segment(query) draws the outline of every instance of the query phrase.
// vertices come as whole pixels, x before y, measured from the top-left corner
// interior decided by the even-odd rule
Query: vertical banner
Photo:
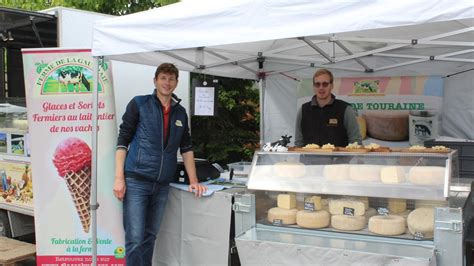
[[[37,265],[90,265],[92,251],[90,202],[91,182],[92,98],[93,83],[93,59],[89,49],[55,49],[22,49],[28,114],[28,124],[31,137],[31,163],[36,172],[33,186],[35,198],[34,205],[37,257]],[[115,149],[117,132],[111,72],[106,62],[99,70],[98,81],[99,100],[98,125],[98,151],[97,158],[98,202],[100,206],[97,212],[97,243],[98,265],[125,265],[124,255],[124,240],[120,202],[113,195],[114,167]]]

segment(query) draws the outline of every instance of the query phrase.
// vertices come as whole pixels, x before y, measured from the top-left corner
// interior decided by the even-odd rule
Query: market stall
[[[261,143],[272,141],[283,135],[294,133],[294,119],[296,115],[298,94],[296,87],[306,79],[310,79],[316,68],[323,67],[329,68],[339,77],[351,77],[436,76],[445,80],[442,106],[443,132],[453,137],[473,139],[472,116],[474,112],[472,103],[472,76],[469,72],[474,68],[472,34],[474,29],[473,6],[467,1],[459,1],[455,6],[449,1],[432,1],[398,2],[389,8],[382,2],[353,2],[271,1],[232,1],[184,2],[149,11],[101,21],[95,24],[92,51],[93,55],[100,58],[154,65],[164,62],[174,62],[179,69],[199,73],[258,80],[261,86],[262,126]],[[254,224],[240,239],[263,241],[273,253],[267,255],[266,259],[276,252],[272,245],[288,247],[292,245],[295,252],[300,250],[298,245],[293,245],[298,235],[308,241],[316,241],[315,233],[283,228],[271,229],[267,239],[251,239],[257,234],[258,226]],[[449,252],[435,259],[433,242],[448,240],[441,232],[436,238],[420,242],[399,241],[394,238],[384,239],[369,237],[373,248],[383,241],[382,249],[389,249],[399,243],[417,246],[411,251],[424,262],[446,264]],[[404,198],[401,190],[383,188],[396,194],[386,196],[371,188],[368,195],[354,194],[348,187],[345,191],[303,189],[291,187],[288,182],[278,183],[288,185],[275,188],[259,187],[263,191],[298,192],[311,194],[366,196],[388,198]],[[338,239],[348,240],[347,244],[329,246],[335,256],[358,256],[335,251],[346,251],[363,242],[364,234],[349,235],[355,240],[350,240],[346,234],[341,234]],[[451,181],[457,178],[450,171],[445,170],[442,193],[435,195],[425,195],[424,199],[436,199],[451,203]],[[464,227],[462,211],[466,201],[460,205],[451,205],[436,212],[435,221],[440,221],[444,211],[458,213],[457,221]],[[242,247],[243,252],[241,259],[244,263],[256,263],[255,257],[265,254],[256,249]],[[255,221],[262,216],[252,217],[252,204],[234,205],[234,210],[242,209]],[[456,261],[462,261],[462,230],[460,239],[455,240]],[[387,160],[400,165],[405,155],[385,155]],[[304,257],[290,253],[288,264],[302,263],[299,259]],[[273,162],[284,161],[293,155],[284,154]],[[302,175],[302,179],[323,176],[319,172],[312,175]],[[258,156],[253,161],[253,172],[258,170]],[[426,155],[415,155],[428,163],[431,157]],[[358,155],[344,155],[348,158],[366,158]],[[373,254],[384,256],[382,251],[373,249]],[[453,158],[443,155],[443,161],[447,163]],[[317,162],[325,156],[314,155]],[[410,194],[409,200],[419,199]],[[409,257],[401,254],[408,250],[401,250],[400,257]],[[258,204],[271,201],[256,200]],[[328,239],[335,237],[331,234],[324,236]],[[365,248],[360,247],[359,252],[366,252]],[[301,154],[295,153],[299,161]],[[318,164],[302,163],[309,166]],[[320,248],[323,244],[314,244]]]

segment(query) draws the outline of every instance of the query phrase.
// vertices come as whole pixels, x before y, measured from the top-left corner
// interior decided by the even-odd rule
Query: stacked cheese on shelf
[[[304,202],[312,204],[314,211],[308,210],[302,210],[298,211],[296,218],[296,224],[304,228],[309,228],[313,229],[318,228],[323,228],[328,226],[330,221],[330,216],[328,211],[323,210],[323,205],[321,196],[312,196],[306,198]]]
[[[296,215],[298,211],[296,208],[296,198],[295,194],[279,194],[277,200],[277,207],[272,208],[268,211],[267,218],[268,221],[273,224],[280,223],[284,225],[290,225],[296,223]]]
[[[411,212],[408,216],[407,221],[408,228],[410,233],[421,238],[421,239],[426,238],[432,238],[434,233],[434,207],[423,207],[421,208],[417,208]]]
[[[444,184],[445,174],[445,168],[438,166],[415,166],[410,168],[408,176],[408,181],[413,184],[422,185],[440,185]]]
[[[333,199],[329,201],[329,211],[332,215],[331,220],[331,226],[336,229],[346,231],[355,231],[364,229],[366,225],[366,220],[365,213],[366,207],[365,203],[361,200],[347,199]],[[347,211],[350,211],[353,215],[348,215]]]
[[[388,208],[390,215],[376,215],[370,218],[368,224],[368,228],[370,232],[381,235],[385,235],[390,236],[404,234],[406,230],[406,220],[403,216],[402,213],[406,212],[407,203],[405,199],[388,199]]]

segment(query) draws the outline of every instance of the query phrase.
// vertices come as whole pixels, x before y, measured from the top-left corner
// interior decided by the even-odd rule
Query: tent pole
[[[99,65],[103,62],[103,57],[94,57],[93,86],[92,113],[92,143],[91,174],[91,199],[90,201],[91,215],[92,243],[92,265],[95,266],[97,265],[97,210],[99,206],[97,202],[97,148],[98,126],[98,91],[99,85],[98,87]]]
[[[260,115],[260,148],[262,148],[265,143],[264,140],[264,109],[265,85],[265,79],[261,77],[260,78],[258,82],[259,88],[259,95]]]

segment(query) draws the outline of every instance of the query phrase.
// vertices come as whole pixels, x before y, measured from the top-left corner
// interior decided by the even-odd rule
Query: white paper
[[[195,98],[194,115],[201,116],[213,116],[214,114],[214,100],[215,88],[213,87],[196,87],[195,90]]]

